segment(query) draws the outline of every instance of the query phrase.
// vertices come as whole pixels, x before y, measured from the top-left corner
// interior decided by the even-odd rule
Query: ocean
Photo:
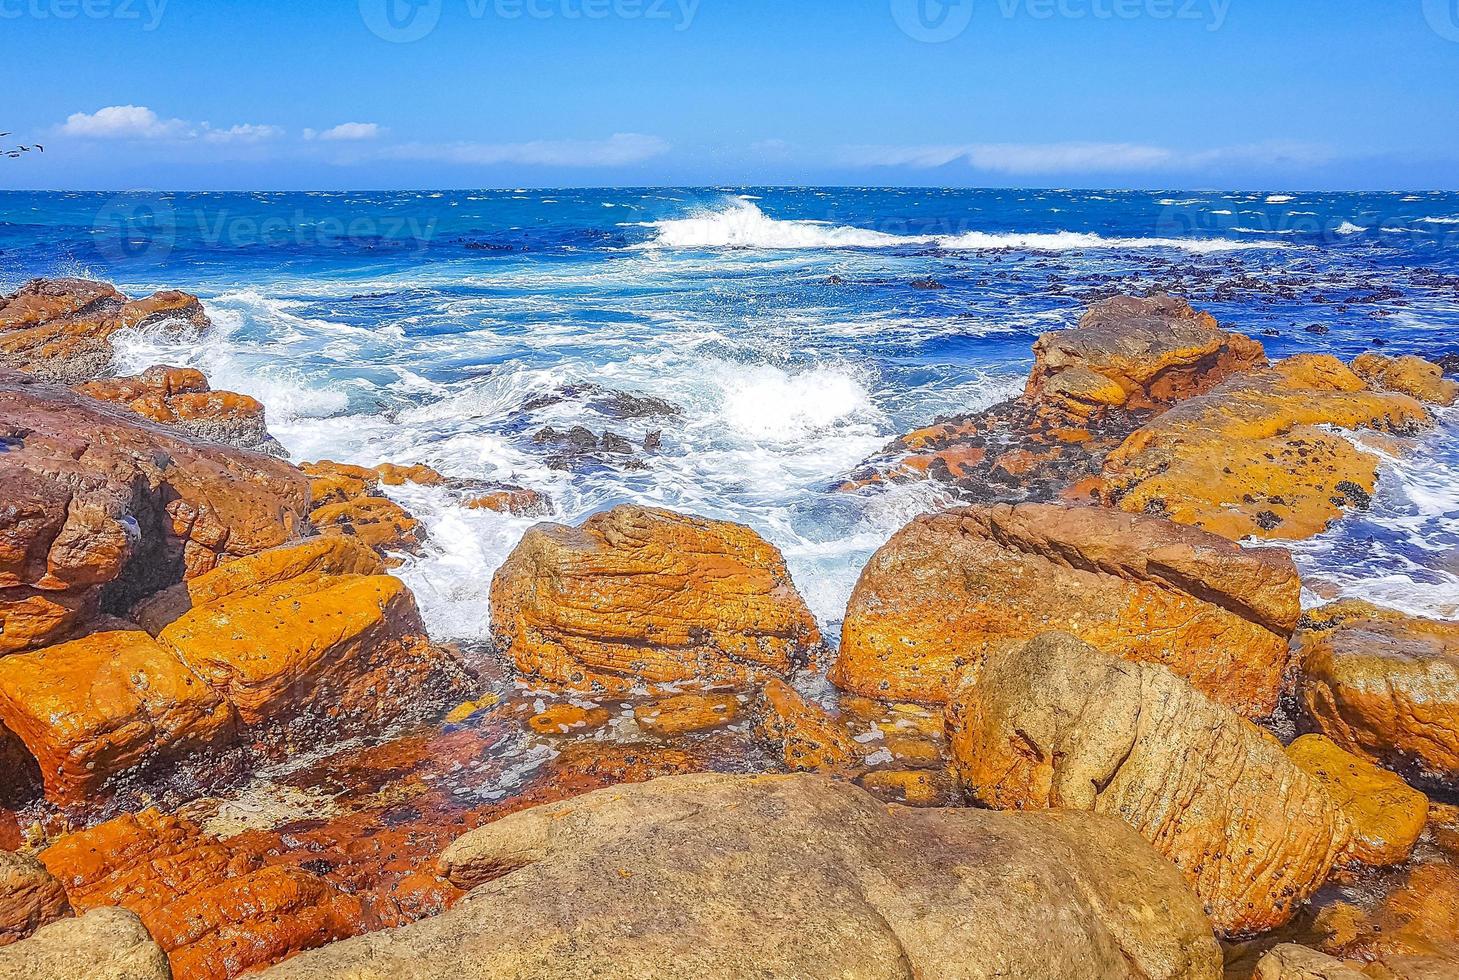
[[[267,405],[269,427],[295,460],[426,463],[451,476],[515,482],[550,494],[554,520],[571,523],[618,503],[638,502],[747,523],[781,548],[814,613],[834,636],[856,576],[872,552],[913,516],[953,502],[935,483],[841,492],[838,482],[897,435],[943,415],[976,411],[1020,391],[1038,334],[1073,324],[1088,301],[1119,292],[1171,291],[1262,342],[1273,357],[1314,350],[1348,358],[1373,348],[1434,358],[1459,351],[1459,193],[1348,194],[835,188],[682,188],[300,193],[0,193],[0,289],[36,276],[83,275],[112,281],[131,295],[175,287],[200,294],[216,327],[198,338],[134,332],[119,343],[124,371],[165,363],[203,368],[216,387],[253,394]],[[1355,595],[1417,614],[1459,619],[1459,412],[1449,410],[1413,452],[1387,460],[1374,506],[1295,548],[1312,602]],[[410,485],[388,491],[424,521],[430,539],[398,572],[414,590],[435,639],[470,643],[487,637],[490,576],[534,519],[465,509],[446,491]],[[534,433],[578,425],[619,433],[641,450],[641,467],[559,467]],[[679,415],[622,418],[601,395],[607,388],[669,401]]]

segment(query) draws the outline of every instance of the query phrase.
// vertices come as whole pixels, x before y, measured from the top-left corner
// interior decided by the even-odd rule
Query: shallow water
[[[1311,349],[1350,357],[1383,339],[1385,352],[1438,356],[1459,347],[1459,194],[1294,195],[902,189],[672,189],[278,194],[0,194],[0,287],[37,275],[84,274],[112,280],[130,293],[172,286],[201,294],[217,327],[199,339],[133,334],[120,346],[127,371],[162,362],[203,367],[216,386],[251,393],[267,404],[270,427],[296,460],[426,463],[451,476],[505,480],[547,491],[557,520],[570,522],[629,500],[749,523],[781,548],[814,613],[834,634],[858,572],[873,550],[915,514],[948,503],[936,486],[887,487],[848,496],[834,484],[896,435],[944,414],[977,410],[1019,390],[1037,334],[1073,323],[1088,300],[1119,291],[1167,288],[1264,342],[1274,357]],[[1459,413],[1448,413],[1417,454],[1392,461],[1372,509],[1297,549],[1316,601],[1339,594],[1365,597],[1415,613],[1459,617]],[[427,551],[401,568],[438,640],[484,638],[490,576],[533,520],[465,509],[444,491],[411,486],[390,490],[427,524]],[[555,470],[532,434],[545,426],[611,429],[636,443],[662,432],[643,469]],[[683,411],[675,418],[614,418],[586,398],[543,398],[581,381],[668,400]]]

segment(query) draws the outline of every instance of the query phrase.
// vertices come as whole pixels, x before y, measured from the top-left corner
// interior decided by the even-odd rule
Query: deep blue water
[[[895,435],[942,414],[975,410],[1015,392],[1038,333],[1072,323],[1092,296],[1167,288],[1264,342],[1274,357],[1311,349],[1349,357],[1382,342],[1386,352],[1436,356],[1459,349],[1459,195],[708,188],[629,190],[155,194],[0,193],[0,288],[37,275],[83,274],[112,280],[131,293],[176,286],[204,296],[217,328],[203,338],[130,337],[122,347],[128,368],[164,361],[202,366],[218,386],[252,393],[268,405],[271,428],[297,459],[426,462],[452,475],[511,480],[547,490],[565,522],[628,499],[748,522],[782,547],[815,612],[833,628],[860,566],[888,535],[917,512],[945,503],[934,486],[896,488],[857,498],[831,491],[834,482]],[[1416,455],[1393,463],[1374,510],[1300,548],[1311,581],[1420,612],[1459,617],[1459,420],[1451,412]],[[408,487],[398,492],[430,527],[429,551],[403,569],[439,635],[471,638],[485,631],[488,578],[530,521],[462,509],[441,492]],[[532,432],[579,423],[638,439],[661,428],[663,445],[640,471],[555,471]],[[611,419],[582,397],[541,404],[560,387],[582,381],[664,398],[685,409],[677,421]]]

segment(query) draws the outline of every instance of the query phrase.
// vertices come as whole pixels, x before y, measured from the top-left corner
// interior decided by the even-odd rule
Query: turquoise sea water
[[[200,338],[134,334],[121,344],[126,369],[161,362],[201,366],[219,387],[253,393],[267,404],[271,429],[297,460],[425,462],[450,475],[512,481],[545,490],[567,523],[619,502],[638,501],[748,523],[781,547],[814,611],[834,631],[856,575],[872,551],[916,513],[950,503],[935,485],[887,488],[852,497],[833,489],[839,479],[896,435],[940,415],[977,410],[1020,388],[1037,334],[1073,323],[1087,301],[1119,291],[1169,290],[1263,341],[1274,357],[1311,349],[1349,357],[1371,348],[1436,357],[1459,350],[1459,194],[1370,194],[697,188],[693,189],[205,194],[0,193],[0,288],[40,275],[78,274],[110,279],[131,293],[172,286],[203,295],[217,328]],[[1459,414],[1448,412],[1415,454],[1389,461],[1375,507],[1299,548],[1299,560],[1324,593],[1360,595],[1416,612],[1459,618]],[[471,640],[486,634],[489,576],[532,520],[464,509],[446,492],[410,486],[390,490],[427,522],[429,545],[403,568],[437,637]],[[535,431],[579,425],[641,441],[662,432],[643,469],[556,469]],[[665,399],[683,410],[677,418],[618,418],[584,383]]]

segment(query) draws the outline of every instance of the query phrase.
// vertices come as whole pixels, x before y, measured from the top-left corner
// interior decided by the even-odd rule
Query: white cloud
[[[638,163],[667,153],[672,146],[662,138],[632,133],[620,133],[601,140],[544,140],[514,143],[496,143],[459,142],[447,144],[406,144],[382,150],[377,156],[382,158],[412,160],[427,160],[451,163],[480,165],[511,164],[542,166],[610,167]]]
[[[285,134],[283,129],[274,125],[244,124],[235,125],[227,129],[214,129],[205,124],[202,139],[209,142],[224,143],[257,143],[280,138]]]
[[[322,131],[307,129],[303,132],[306,140],[317,139],[327,141],[355,141],[372,140],[381,136],[386,131],[378,123],[347,122]]]
[[[95,139],[172,139],[185,138],[192,134],[189,125],[180,119],[162,119],[150,108],[133,105],[120,105],[102,108],[93,113],[78,112],[69,116],[59,130],[63,135]]]
[[[858,166],[878,166],[930,169],[961,163],[976,170],[1011,175],[1053,175],[1098,172],[1125,172],[1191,170],[1234,164],[1314,164],[1332,159],[1331,152],[1321,147],[1292,143],[1268,143],[1190,151],[1180,151],[1152,145],[1127,143],[1072,142],[1044,144],[995,143],[911,146],[861,146],[847,148],[842,154],[842,163]]]

